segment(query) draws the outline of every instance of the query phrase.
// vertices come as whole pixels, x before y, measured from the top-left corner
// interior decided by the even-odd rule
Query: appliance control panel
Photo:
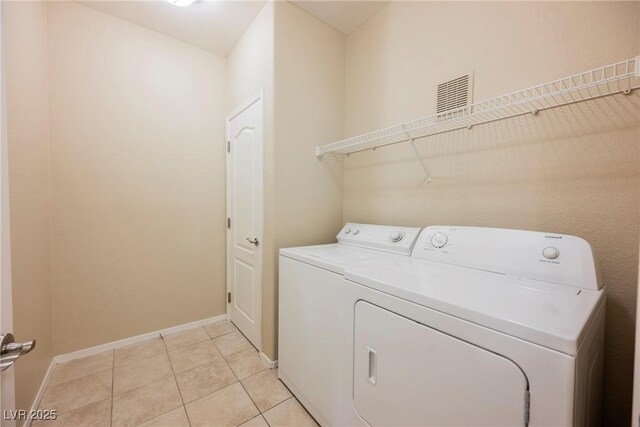
[[[422,231],[412,253],[412,257],[494,272],[522,278],[543,281],[581,288],[597,290],[601,288],[595,261],[591,247],[587,241],[575,236],[551,233],[505,229],[453,226],[429,226]]]
[[[420,228],[402,227],[366,224],[351,223],[347,223],[337,235],[337,239],[340,243],[402,254],[410,255],[420,232]]]

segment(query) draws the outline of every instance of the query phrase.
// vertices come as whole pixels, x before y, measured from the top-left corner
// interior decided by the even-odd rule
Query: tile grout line
[[[194,402],[202,399],[223,389],[231,386],[235,384],[236,383],[232,383],[232,384],[227,385],[203,395],[195,399],[188,402],[187,404],[190,404]],[[184,372],[206,365],[208,363],[204,363],[206,364],[199,365],[196,367],[183,371]],[[221,356],[226,364],[228,365],[228,363],[222,354]],[[230,369],[235,378],[237,379],[237,377],[233,371],[234,370]],[[242,382],[239,380],[235,381],[238,382]],[[215,342],[214,345],[215,347]]]
[[[106,397],[105,398],[97,400],[86,404],[77,408],[71,409],[64,412],[57,412],[58,417],[62,415],[65,415],[74,412],[78,411],[87,407],[88,406],[93,405],[111,398],[107,397]],[[43,422],[44,421],[37,421],[39,422],[34,422],[34,424],[39,424]],[[102,371],[105,372],[107,371]]]
[[[50,381],[47,384],[46,389],[68,383],[72,381],[80,380],[89,376],[105,372],[109,370],[109,369],[113,369],[113,362],[112,367],[97,371],[88,373],[79,377],[68,380],[62,381],[57,383],[51,384]],[[80,361],[86,358],[79,358],[68,362],[55,364],[52,374],[59,367],[63,366],[67,364],[76,361]],[[87,356],[87,358],[93,357],[102,354],[100,353],[96,355]],[[106,353],[114,350],[108,350],[103,353]],[[103,354],[101,357],[105,357]]]
[[[147,340],[141,341],[137,343],[131,344],[127,346],[115,349],[107,350],[101,353],[95,355],[91,355],[80,358],[74,359],[70,361],[56,364],[55,368],[61,367],[73,362],[82,360],[103,354],[109,352],[113,352],[113,360],[112,367],[102,370],[88,373],[79,377],[53,384],[47,384],[47,389],[78,380],[94,375],[112,370],[115,376],[115,352],[120,349],[124,349],[130,346],[134,346],[142,344],[157,338],[163,339],[160,335],[157,337],[150,338]],[[157,357],[159,354],[148,356],[138,359],[133,360],[122,364],[119,366],[124,366],[136,362],[138,362],[149,359],[153,357]]]
[[[290,397],[275,405],[274,405],[263,412],[260,409],[248,392],[245,387],[241,380],[238,379],[238,381],[241,385],[247,394],[258,410],[267,425],[271,426],[264,415],[264,413],[284,403],[293,398],[297,401],[294,394],[289,390],[284,383],[278,379],[278,381],[284,385],[290,393],[291,395]],[[260,353],[258,349],[251,342],[242,332],[237,326],[236,329],[249,343],[253,349]],[[298,400],[298,404],[300,404],[305,412],[311,417],[318,426],[319,424],[317,422]],[[251,375],[243,379],[246,379],[254,375],[265,371],[261,371]],[[223,359],[228,363],[225,356],[223,354]],[[235,376],[238,378],[233,369],[231,369]],[[269,370],[273,368],[266,368]],[[222,334],[225,335],[227,334]],[[214,344],[215,346],[215,341]]]
[[[224,333],[214,336],[216,337],[211,336],[205,325],[205,331],[210,338],[211,339],[217,338],[223,336],[236,332],[240,332],[239,331],[230,321],[229,323],[233,325],[234,329],[234,330]],[[207,326],[209,326],[208,324]]]
[[[290,390],[278,377],[277,380],[280,384],[286,388],[286,389],[290,394],[290,396],[264,410],[264,411],[259,408],[258,408],[263,416],[265,412],[266,412],[285,402],[291,398],[296,396],[290,391]],[[269,367],[268,369],[253,374],[243,379],[245,380],[254,376],[270,371]],[[265,420],[266,422],[266,418],[265,416]],[[276,369],[278,368],[273,368]]]
[[[285,402],[286,401],[290,398],[294,396],[288,388],[287,386],[278,379],[277,379],[279,383],[281,383],[287,390],[287,391],[292,395],[282,401],[275,404],[271,406],[263,411],[258,406],[258,409],[262,415],[263,414],[273,408],[274,408],[280,404]],[[241,382],[250,378],[269,371],[271,370],[268,368],[266,369],[250,375],[246,377],[242,380],[238,380]],[[246,388],[243,383],[243,389],[244,387],[248,394],[249,394],[247,389]],[[249,397],[251,398],[250,394]]]
[[[192,403],[203,398],[234,384],[230,384],[220,388],[188,402],[188,404]],[[213,341],[213,338],[209,338],[204,340],[195,342],[189,345],[197,344],[203,342],[207,341],[211,341],[214,346],[227,365],[228,365],[225,358],[219,351],[219,350]],[[181,396],[181,400],[183,401],[183,407],[185,408],[185,412],[188,418],[188,414],[186,410],[186,405],[183,398],[178,384],[177,383],[177,377],[174,370],[174,379],[176,380],[176,384],[179,392]],[[173,372],[173,367],[171,363],[170,353],[165,342],[165,349],[169,358],[170,364]],[[205,365],[208,363],[204,363],[195,367],[186,370],[182,372],[185,372]],[[232,369],[230,369],[232,373],[235,377],[235,374]],[[164,337],[162,336],[159,338],[163,339],[164,344]],[[219,336],[227,335],[228,334],[223,334]],[[210,336],[207,332],[207,336],[211,337]],[[164,380],[165,379],[161,379],[157,381]],[[145,386],[140,386],[139,388]],[[172,409],[175,410],[176,408]],[[206,333],[206,327],[205,330]],[[134,390],[136,389],[131,389]],[[165,414],[160,414],[163,415]]]
[[[317,426],[321,426],[320,425],[317,421],[308,411],[298,400],[293,393],[290,397],[279,403],[270,408],[269,410],[273,409],[287,402],[292,399],[294,399],[300,406],[307,415],[315,422]],[[268,422],[265,416],[264,418],[268,425]]]
[[[131,346],[136,346],[147,343],[157,338],[163,339],[161,335],[158,335],[158,337],[154,337],[137,343],[131,344],[128,346],[122,347],[115,349],[114,350],[114,351],[124,349]],[[121,364],[120,366],[125,366],[132,363],[139,362],[149,359],[153,357],[156,357],[161,354],[155,354],[153,355],[147,356],[137,359],[132,360]],[[115,367],[115,359],[114,361],[114,369]],[[80,359],[75,359],[78,360]]]
[[[134,388],[129,389],[125,391],[118,393],[118,396],[129,393],[142,388],[159,382],[164,381],[169,378],[170,378],[171,374],[167,374],[167,375],[156,379],[149,383],[143,385],[137,386]],[[115,398],[115,393],[114,396]]]
[[[179,392],[181,399],[182,403],[183,402],[182,406],[184,409],[186,415],[186,409],[179,386],[177,383],[177,379],[171,363],[171,360],[168,349],[165,342],[164,338],[161,334],[158,338],[162,340],[164,349],[168,359],[172,372],[173,377]],[[141,385],[126,391],[119,393],[119,395],[131,392],[158,382],[164,381],[168,379],[170,375],[165,376],[157,379],[147,384]],[[131,363],[137,362],[162,355],[162,353],[129,362],[121,366]],[[150,419],[144,421],[141,423],[147,422],[154,419],[158,417],[166,414],[178,408],[174,408],[166,412],[158,415]],[[188,345],[196,344],[207,340],[202,340]],[[150,339],[150,340],[155,339],[155,337]],[[188,419],[188,413],[187,416]]]
[[[149,383],[137,386],[131,389],[126,390],[117,394],[119,395],[131,392],[155,383],[168,379],[170,376],[168,373],[167,375],[156,379]],[[163,348],[167,357],[169,361],[170,366],[172,370],[172,374],[175,379],[176,375],[171,363],[171,359],[170,354],[164,340],[164,337],[160,335],[160,336],[152,338],[147,341],[157,338],[161,339],[163,342]],[[141,362],[141,361],[160,356],[163,354],[161,353],[154,355],[130,361],[119,366],[125,366],[134,363]],[[209,339],[204,339],[206,340],[198,341],[188,345],[192,345],[207,341]],[[137,343],[133,345],[140,344]],[[178,385],[179,392],[180,390]],[[142,343],[146,341],[142,341]],[[176,383],[177,386],[177,380]],[[182,401],[182,395],[181,398]]]
[[[269,411],[279,406],[292,399],[296,400],[298,403],[309,417],[319,426],[321,426],[320,425],[304,406],[299,401],[296,397],[286,385],[279,379],[277,380],[288,390],[291,395],[291,396],[278,403],[267,409],[263,412],[261,410],[261,413],[267,424],[269,424],[266,418],[265,416],[264,418],[264,413]],[[261,373],[265,371],[260,372]],[[256,375],[258,374],[253,374]]]
[[[240,380],[229,364],[225,356],[223,354],[223,358],[247,394],[258,410],[260,414],[268,425],[270,425],[264,416],[264,412],[274,408],[279,405],[283,403],[293,397],[293,393],[287,388],[287,389],[291,395],[290,397],[268,408],[264,411],[261,410],[257,404],[253,399],[246,388],[242,381],[254,376],[265,372],[271,370],[271,368],[265,367],[266,369],[252,374]],[[251,346],[259,355],[259,351],[240,330],[236,327],[237,332],[238,332],[248,341]],[[277,380],[286,387],[279,379]],[[241,350],[238,352],[247,351],[245,350]]]
[[[164,381],[165,381],[170,378],[170,375],[167,375],[149,383],[123,392],[118,394],[119,396],[133,391],[138,390],[144,387]],[[168,411],[153,417],[147,420],[142,421],[139,425],[146,422],[154,419],[158,417],[166,414],[176,409],[178,409],[178,407],[177,407]]]
[[[45,392],[51,388],[52,388],[75,381],[90,377],[90,376],[102,374],[109,371],[109,369],[105,369],[98,372],[96,372],[74,379],[62,382],[57,384],[51,385],[46,387]],[[67,414],[73,412],[77,411],[91,405],[96,404],[107,399],[111,399],[110,397],[106,397],[101,399],[91,402],[85,404],[79,407],[67,410],[63,412],[59,411],[57,412],[58,416]],[[113,386],[113,371],[112,373],[112,388]],[[39,410],[41,407],[41,402],[38,406]],[[112,391],[112,397],[113,395],[113,389]]]
[[[108,368],[106,369],[105,369],[87,374],[80,377],[54,384],[50,385],[47,385],[46,389],[44,390],[47,390],[51,388],[57,387],[61,385],[67,384],[71,382],[76,381],[87,378],[88,377],[106,372],[113,369],[114,368]]]
[[[207,339],[211,341],[214,346],[218,351],[223,360],[230,370],[236,379],[237,380],[236,382],[240,383],[243,388],[254,405],[259,412],[259,416],[263,414],[255,403],[251,398],[239,379],[233,370],[228,363],[225,357],[220,351],[213,340],[213,338],[212,338]],[[187,403],[192,403],[208,396],[217,392],[233,385],[234,384],[230,384],[228,385],[220,388],[195,399],[191,401]],[[184,399],[182,398],[182,394],[178,385],[176,376],[174,371],[174,378],[176,382],[176,385],[180,394],[183,405],[184,410],[190,425],[191,427],[191,422],[189,418],[188,412],[186,410],[186,404],[184,403]],[[168,349],[166,346],[166,342],[165,345],[165,349],[170,360],[170,358]],[[208,340],[203,340],[204,341],[198,341],[197,343],[206,341]],[[173,367],[170,361],[171,366],[173,372]],[[162,338],[164,343],[164,337],[160,337]],[[222,334],[224,335],[219,335],[221,336],[226,335],[228,334]],[[175,410],[177,408],[175,408],[171,410]],[[154,419],[158,417],[155,417],[151,419]],[[163,414],[162,414],[158,416],[165,415]],[[250,419],[255,418],[254,416]],[[249,421],[248,419],[244,422]],[[204,364],[203,365],[199,365],[199,366],[203,366]],[[193,369],[195,368],[191,368],[189,369]],[[267,425],[269,425],[268,422]],[[266,423],[266,418],[265,421]]]
[[[178,373],[182,374],[212,363],[211,361],[207,361],[191,367],[190,367],[179,372],[175,372],[175,370],[172,365],[172,368],[173,372],[174,370],[174,376],[176,376],[176,379]],[[213,341],[210,339],[206,339],[206,340],[195,342],[197,343],[189,344],[189,346],[197,344],[200,344],[209,341]],[[183,350],[179,350],[181,351],[175,351],[173,352],[174,354],[183,352]],[[171,352],[168,352],[171,366]],[[186,402],[189,403],[191,402]]]
[[[247,395],[258,411],[260,416],[264,419],[268,426],[269,425],[265,418],[262,414],[262,412],[257,404],[251,396],[246,388],[235,372],[231,367],[225,355],[224,356],[217,346],[213,338],[210,339],[222,357],[225,363]],[[244,421],[243,423],[248,422],[256,416]],[[219,336],[229,335],[228,334],[224,334]],[[233,352],[229,354],[234,354]]]
[[[296,397],[292,394],[292,396],[286,399],[270,408],[268,409],[271,410],[285,403],[291,399]],[[265,418],[264,413],[260,413],[264,416],[263,417],[267,423],[268,424],[269,424],[266,417]],[[306,409],[302,408],[306,411]],[[302,406],[301,403],[300,405]],[[315,422],[315,419],[314,420]]]
[[[223,358],[231,370],[234,375],[237,379],[250,399],[254,404],[258,410],[260,415],[268,426],[270,425],[267,419],[264,415],[264,413],[284,403],[290,399],[295,397],[287,387],[278,378],[278,381],[284,385],[290,393],[291,395],[290,397],[276,404],[269,408],[264,411],[261,410],[253,399],[244,385],[242,381],[248,378],[253,376],[265,372],[262,371],[252,374],[240,380],[229,364],[225,356],[223,354]],[[239,332],[249,343],[254,350],[259,354],[259,350],[249,340],[237,327],[235,327],[237,332]],[[236,331],[225,334],[219,336],[227,335]],[[308,415],[308,412],[303,406],[303,408]],[[271,368],[267,368],[266,370],[271,370]],[[316,420],[312,417],[311,417],[314,421]],[[233,324],[232,322],[229,323]],[[213,337],[212,340],[213,342]],[[214,344],[215,346],[215,341]],[[217,349],[217,344],[216,347]]]
[[[179,393],[182,404],[182,407],[185,414],[190,427],[192,425],[187,409],[186,411],[186,406],[182,392],[178,383],[176,374],[171,359],[170,353],[166,343],[165,338],[161,333],[161,338],[162,338],[166,354],[173,374],[173,378]],[[206,328],[202,327],[207,335]],[[203,341],[199,341],[193,344],[196,344]]]

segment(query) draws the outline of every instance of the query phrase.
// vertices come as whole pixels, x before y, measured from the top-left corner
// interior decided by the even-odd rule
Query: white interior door
[[[228,312],[231,320],[259,351],[261,348],[261,306],[263,215],[263,96],[259,93],[227,118],[227,206],[228,218],[227,251]]]
[[[9,202],[7,142],[6,123],[6,109],[4,71],[4,59],[2,49],[2,10],[0,6],[0,107],[1,111],[0,128],[0,335],[12,332],[13,327],[11,281],[11,271],[9,219]],[[0,372],[0,409],[4,410],[15,409],[15,396],[14,369],[10,368]],[[2,416],[1,426],[11,426],[16,424]]]
[[[509,359],[366,302],[359,301],[355,308],[354,373],[354,404],[360,415],[372,426],[523,426],[527,424],[528,404],[528,382],[520,368]]]

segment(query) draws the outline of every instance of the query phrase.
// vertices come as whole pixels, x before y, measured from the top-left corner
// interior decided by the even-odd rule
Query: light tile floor
[[[40,427],[67,426],[115,427],[126,426],[166,427],[200,426],[318,426],[313,419],[277,377],[277,369],[268,370],[253,346],[229,321],[221,321],[203,327],[152,339],[125,347],[72,361],[55,367],[40,405],[40,409],[55,409],[58,413],[57,420],[34,423]]]

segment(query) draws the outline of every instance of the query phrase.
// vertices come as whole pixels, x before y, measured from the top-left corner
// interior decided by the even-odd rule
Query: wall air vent
[[[472,74],[468,74],[443,83],[439,84],[437,88],[437,105],[436,107],[437,115],[444,119],[449,118],[451,114],[457,116],[463,114],[469,114],[471,110],[461,110],[471,104],[472,100]]]

